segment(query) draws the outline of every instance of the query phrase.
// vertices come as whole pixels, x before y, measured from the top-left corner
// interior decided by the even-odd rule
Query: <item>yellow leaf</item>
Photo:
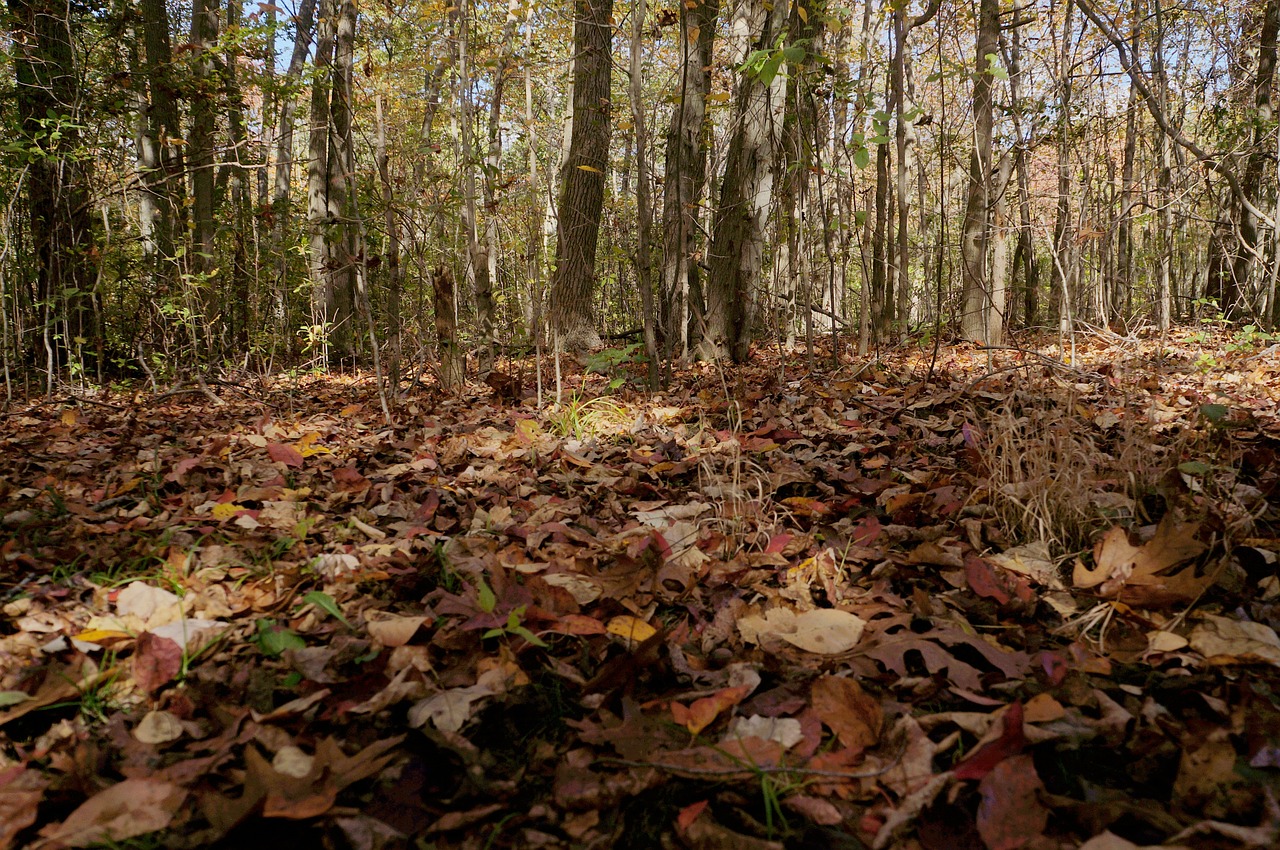
[[[246,509],[242,506],[233,502],[215,504],[211,511],[211,516],[215,519],[227,519]]]
[[[688,28],[687,34],[687,38],[690,44],[696,44],[700,33],[700,27],[696,26]]]
[[[730,96],[727,92],[718,92],[707,95],[707,101],[711,103],[724,103],[729,100]]]
[[[637,617],[626,615],[620,615],[610,619],[606,625],[606,632],[629,640],[637,644],[643,642],[656,634],[656,629]]]
[[[91,629],[73,636],[75,640],[98,644],[102,644],[111,641],[116,641],[128,639],[132,637],[129,633],[117,630],[101,629]]]
[[[804,7],[797,5],[796,10],[798,14],[804,23],[808,24],[808,12]]]
[[[311,432],[302,436],[295,444],[299,451],[303,451],[316,441],[320,436],[319,432]]]
[[[61,422],[66,426],[70,427],[76,424],[78,416],[77,411],[73,408],[66,408],[61,415]]]
[[[358,403],[356,404],[352,404],[345,407],[338,414],[343,417],[349,417],[354,415],[362,409],[363,405]]]
[[[300,453],[304,458],[313,456],[319,454],[331,454],[334,452],[326,446],[310,446],[309,447],[300,449]]]
[[[593,173],[602,174],[603,172],[599,169],[589,165],[581,165],[577,166],[580,170],[587,171]]]

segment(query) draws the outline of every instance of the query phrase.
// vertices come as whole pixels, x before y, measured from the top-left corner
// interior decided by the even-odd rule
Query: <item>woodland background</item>
[[[6,379],[147,377],[156,382],[193,369],[248,364],[261,369],[371,365],[391,387],[418,362],[456,385],[473,351],[483,374],[499,354],[612,346],[621,360],[646,354],[653,367],[695,355],[743,361],[753,340],[792,344],[843,331],[860,347],[936,330],[995,346],[1009,330],[1228,319],[1258,334],[1275,328],[1277,139],[1273,95],[1280,0],[1239,3],[1079,0],[832,4],[822,0],[613,4],[612,0],[551,4],[327,0],[291,3],[7,0],[0,238],[0,346]]]

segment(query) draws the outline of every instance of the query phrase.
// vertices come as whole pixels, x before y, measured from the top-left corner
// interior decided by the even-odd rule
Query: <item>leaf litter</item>
[[[1206,375],[1189,337],[1087,341],[1071,367],[1048,370],[1039,356],[944,347],[931,371],[928,352],[906,348],[816,371],[769,352],[735,372],[688,369],[662,394],[604,393],[606,376],[568,375],[573,404],[543,407],[475,385],[453,397],[428,389],[406,400],[387,426],[368,382],[349,378],[263,381],[210,407],[185,396],[66,398],[16,408],[0,418],[0,847],[261,846],[277,843],[354,848],[629,847],[1002,848],[1273,847],[1280,843],[1280,589],[1276,554],[1280,544],[1280,367],[1271,359],[1239,358]]]

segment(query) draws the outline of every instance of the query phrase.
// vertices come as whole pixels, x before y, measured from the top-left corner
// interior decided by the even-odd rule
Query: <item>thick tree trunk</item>
[[[357,201],[354,190],[353,90],[354,46],[357,12],[355,0],[341,0],[335,38],[330,109],[331,137],[328,154],[329,205],[340,236],[330,245],[338,250],[332,254],[333,269],[327,294],[327,314],[330,326],[330,365],[354,364],[356,332],[354,327],[356,302],[357,266],[364,259],[358,249],[358,216],[354,208]]]
[[[560,350],[579,351],[601,346],[601,340],[594,323],[592,299],[594,295],[596,254],[608,159],[610,119],[609,113],[613,0],[575,0],[575,49],[573,95],[573,119],[568,157],[562,175],[558,206],[556,265],[551,282],[551,318]]]
[[[1267,142],[1275,134],[1275,119],[1272,95],[1277,61],[1277,38],[1280,33],[1280,0],[1268,0],[1263,8],[1258,55],[1258,65],[1253,87],[1254,103],[1252,142],[1241,179],[1241,188],[1244,195],[1256,204],[1261,203],[1263,175],[1267,164],[1275,154],[1274,147]],[[1237,222],[1236,247],[1231,265],[1230,288],[1224,295],[1221,305],[1228,318],[1240,319],[1250,311],[1250,281],[1259,251],[1260,221],[1256,209],[1244,204],[1236,203]]]
[[[704,357],[745,362],[749,354],[752,331],[754,292],[762,266],[764,232],[773,193],[775,151],[778,138],[785,78],[780,74],[767,81],[750,72],[739,79],[736,95],[734,130],[731,135],[709,254],[707,337],[702,340],[701,350]],[[784,0],[771,5],[762,0],[746,0],[738,12],[743,31],[750,34],[753,50],[774,50],[785,23],[790,5]]]

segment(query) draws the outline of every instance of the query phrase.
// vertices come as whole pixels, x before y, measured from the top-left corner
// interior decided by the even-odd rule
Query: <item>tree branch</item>
[[[1189,152],[1205,166],[1221,175],[1227,182],[1233,194],[1243,207],[1272,229],[1276,227],[1274,219],[1254,205],[1234,171],[1223,159],[1206,151],[1195,142],[1187,138],[1170,123],[1155,95],[1150,84],[1122,36],[1113,25],[1092,8],[1086,0],[1074,0],[1077,7],[1099,30],[1117,51],[1122,66],[1141,95],[1153,119],[1161,131],[1176,144]]]

